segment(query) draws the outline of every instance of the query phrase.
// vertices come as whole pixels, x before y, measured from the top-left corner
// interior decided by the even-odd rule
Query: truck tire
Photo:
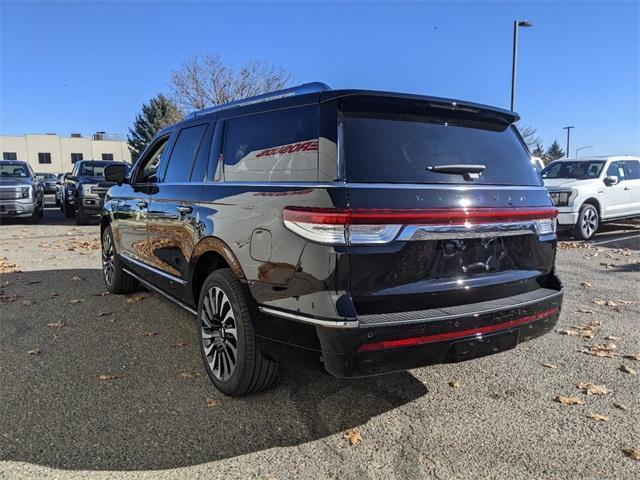
[[[88,225],[90,222],[91,217],[89,215],[85,214],[83,209],[82,206],[78,206],[75,212],[75,217],[77,226],[78,225]]]
[[[593,204],[584,203],[579,210],[578,220],[572,231],[572,234],[576,239],[587,240],[591,239],[598,229],[599,225],[599,216],[597,208]]]
[[[252,321],[260,314],[246,286],[240,283],[230,269],[221,269],[211,273],[206,279],[202,287],[198,303],[198,329],[200,349],[207,374],[216,388],[226,395],[236,397],[258,392],[270,386],[274,381],[278,372],[278,363],[264,357],[257,346]]]

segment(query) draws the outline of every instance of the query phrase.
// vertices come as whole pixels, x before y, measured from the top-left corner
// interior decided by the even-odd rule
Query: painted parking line
[[[630,239],[636,238],[640,238],[640,234],[634,234],[636,235],[631,235],[629,236],[616,238],[602,241],[589,243],[592,245],[600,245],[614,242],[618,242]]]

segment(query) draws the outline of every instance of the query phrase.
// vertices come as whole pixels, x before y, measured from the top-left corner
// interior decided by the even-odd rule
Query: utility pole
[[[515,20],[513,30],[513,48],[512,71],[511,98],[511,111],[514,111],[515,103],[515,89],[517,74],[518,41],[518,27],[531,27],[534,25],[529,22],[525,20],[523,21]]]
[[[567,126],[562,128],[567,130],[566,155],[566,158],[569,158],[570,138],[570,130],[576,127],[573,126]]]

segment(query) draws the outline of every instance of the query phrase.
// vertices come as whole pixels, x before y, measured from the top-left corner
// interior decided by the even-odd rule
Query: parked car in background
[[[65,214],[67,218],[75,217],[77,225],[87,225],[92,217],[100,215],[103,205],[106,192],[114,184],[105,180],[104,173],[105,166],[115,163],[111,161],[81,160],[76,163],[71,173],[65,175],[64,187],[62,203]],[[126,168],[127,164],[121,163]]]
[[[56,187],[56,183],[58,179],[57,175],[54,173],[36,173],[36,176],[42,179],[44,191],[45,194],[51,194],[55,193]]]
[[[63,208],[64,183],[65,173],[58,173],[56,181],[55,193],[54,191],[56,205],[62,210]]]
[[[563,159],[552,162],[541,172],[544,183],[559,211],[558,220],[559,228],[571,230],[572,235],[579,239],[588,240],[594,235],[602,223],[640,216],[640,157],[628,156],[603,156],[593,157]]]
[[[44,215],[44,197],[43,184],[36,176],[28,162],[15,160],[0,160],[0,218],[12,217],[25,218],[35,222]]]
[[[223,393],[236,396],[258,391],[272,384],[279,362],[310,361],[338,377],[364,376],[438,363],[462,361],[502,351],[554,329],[564,294],[554,266],[556,247],[556,211],[514,124],[518,117],[514,112],[477,104],[425,96],[350,90],[330,90],[322,84],[310,84],[193,113],[183,121],[162,130],[148,146],[128,176],[121,164],[106,167],[106,179],[118,183],[108,191],[101,222],[103,275],[110,293],[129,293],[139,281],[197,315],[200,351],[211,382]]]

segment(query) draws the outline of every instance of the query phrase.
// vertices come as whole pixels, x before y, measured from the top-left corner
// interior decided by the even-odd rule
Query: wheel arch
[[[191,266],[191,283],[194,302],[197,306],[201,288],[207,276],[214,271],[223,268],[229,268],[240,281],[245,282],[246,278],[242,269],[240,263],[228,245],[223,241],[216,237],[205,237],[198,242],[193,251],[190,262]]]
[[[582,208],[583,205],[588,204],[592,205],[596,208],[600,222],[602,219],[601,203],[594,197],[590,197],[583,201],[583,202],[580,208]]]

